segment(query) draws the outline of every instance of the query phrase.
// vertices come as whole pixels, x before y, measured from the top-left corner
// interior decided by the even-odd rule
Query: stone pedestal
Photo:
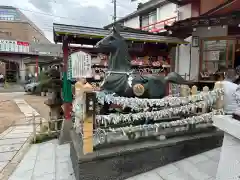
[[[71,134],[70,154],[76,180],[124,180],[128,178],[151,170],[175,161],[177,161],[190,156],[195,155],[214,148],[221,146],[223,134],[218,131],[212,130],[208,132],[175,137],[161,141],[152,139],[145,140],[141,142],[130,142],[129,144],[121,145],[110,145],[104,148],[96,147],[92,153],[84,155],[83,150],[83,145],[81,137],[73,129],[70,134]]]
[[[217,172],[216,179],[217,180],[231,180],[240,179],[240,127],[240,121],[238,121],[234,119],[230,116],[224,115],[214,116],[214,125],[220,129],[224,131],[224,137],[223,144],[221,150],[221,154]]]

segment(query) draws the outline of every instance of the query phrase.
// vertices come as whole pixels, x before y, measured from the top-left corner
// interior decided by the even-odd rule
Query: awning
[[[75,26],[60,24],[53,24],[53,28],[54,38],[55,43],[61,43],[64,36],[67,35],[69,38],[69,42],[73,44],[81,44],[94,45],[100,40],[106,36],[110,34],[110,30],[101,28],[88,27],[80,26]],[[128,41],[140,42],[153,43],[158,43],[179,44],[185,44],[189,43],[185,41],[175,37],[170,37],[162,36],[155,34],[147,32],[135,33],[137,32],[131,32],[131,30],[125,30],[120,32],[121,35]]]
[[[238,11],[240,8],[240,1],[238,0],[227,0],[227,1],[221,4],[215,8],[214,8],[203,14],[200,16],[205,16],[220,15],[226,14],[230,13],[234,11]]]

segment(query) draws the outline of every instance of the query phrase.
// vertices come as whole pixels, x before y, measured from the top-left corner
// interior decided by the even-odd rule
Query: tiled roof
[[[74,36],[74,35],[78,36],[87,37],[97,37],[102,38],[110,34],[110,30],[99,28],[87,27],[79,26],[75,26],[59,24],[53,24],[53,27],[54,35],[70,35]],[[161,42],[165,43],[182,44],[186,44],[189,43],[185,41],[178,38],[172,37],[162,36],[154,34],[146,33],[145,34],[141,33],[137,33],[126,31],[121,31],[120,34],[127,40],[137,41],[148,42],[157,42],[161,43]]]

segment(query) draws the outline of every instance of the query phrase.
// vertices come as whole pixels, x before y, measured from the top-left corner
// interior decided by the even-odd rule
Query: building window
[[[155,12],[151,12],[149,15],[149,23],[150,25],[157,22],[157,11],[153,11]]]
[[[0,20],[5,21],[13,21],[21,19],[19,18],[19,14],[16,10],[12,9],[6,9],[2,8],[2,10],[0,7]]]
[[[142,26],[143,28],[149,25],[149,16],[148,15],[146,16],[142,16]]]
[[[149,30],[153,27],[152,26],[148,26],[157,22],[157,11],[154,11],[150,13],[141,17],[141,26],[143,29],[144,30]]]

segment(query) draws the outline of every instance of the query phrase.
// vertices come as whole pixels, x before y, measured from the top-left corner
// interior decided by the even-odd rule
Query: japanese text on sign
[[[71,68],[72,74],[71,72],[72,78],[82,78],[80,77],[88,78],[92,77],[91,60],[91,55],[88,54],[84,52],[80,51],[81,52],[77,52],[71,55]]]

